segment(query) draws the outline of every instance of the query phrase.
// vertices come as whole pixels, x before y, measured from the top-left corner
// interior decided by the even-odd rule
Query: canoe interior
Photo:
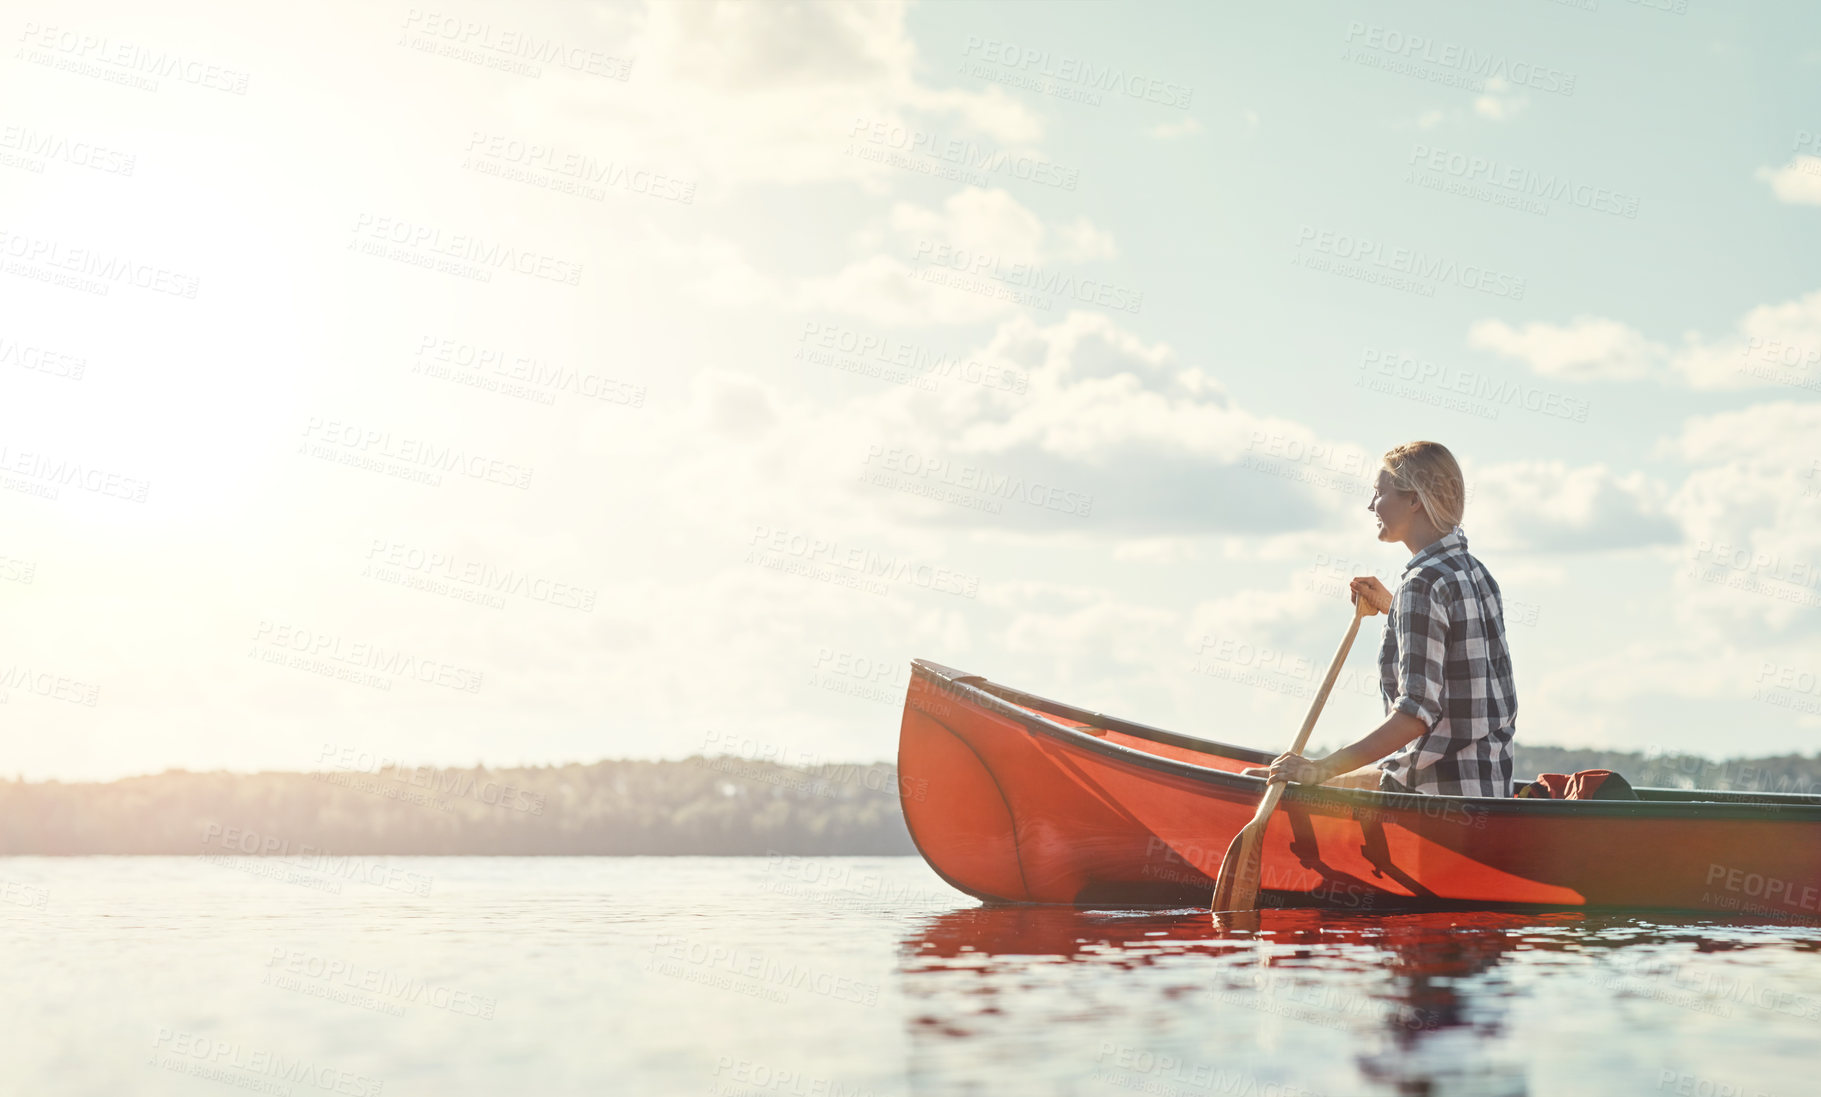
[[[1228,772],[1268,763],[1276,754],[1181,734],[1056,702],[971,676],[968,683],[1031,714],[1067,728],[1091,734],[1106,741],[1165,758]],[[1640,800],[1683,803],[1754,803],[1786,805],[1805,804],[1821,805],[1821,794],[1807,794],[1633,786]]]

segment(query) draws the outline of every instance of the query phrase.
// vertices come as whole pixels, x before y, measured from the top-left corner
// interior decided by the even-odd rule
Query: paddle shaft
[[[1345,635],[1335,654],[1325,677],[1309,708],[1289,753],[1301,754],[1343,666],[1364,615],[1363,604],[1357,608]],[[1270,785],[1250,826],[1261,826],[1268,819],[1287,786],[1287,782],[1277,782]]]
[[[1221,868],[1216,884],[1212,906],[1215,911],[1252,909],[1256,902],[1259,863],[1264,831],[1287,786],[1287,782],[1274,782],[1269,784],[1254,817],[1236,837],[1237,855],[1231,849]],[[1355,599],[1355,613],[1289,751],[1294,754],[1301,753],[1338,676],[1369,607],[1366,598]]]

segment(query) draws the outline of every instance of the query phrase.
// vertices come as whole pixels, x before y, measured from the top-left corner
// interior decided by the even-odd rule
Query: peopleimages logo
[[[1143,291],[1099,280],[1080,278],[1071,273],[1041,267],[1029,262],[1005,262],[1000,255],[961,248],[924,239],[917,244],[915,256],[918,261],[965,274],[986,278],[1013,289],[1039,294],[1053,294],[1136,314],[1142,309]]]
[[[1366,349],[1359,367],[1365,377],[1374,373],[1420,386],[1429,386],[1481,400],[1495,407],[1517,407],[1543,415],[1579,423],[1587,422],[1589,402],[1514,381],[1498,379],[1483,373],[1418,358],[1402,352]]]
[[[1012,70],[1020,75],[1043,77],[1082,88],[1125,95],[1131,98],[1186,109],[1190,106],[1194,88],[1189,85],[1159,80],[1123,70],[1114,65],[1101,65],[1068,55],[1054,55],[1044,50],[968,35],[962,55]]]
[[[1717,863],[1709,863],[1703,883],[1709,886],[1719,884],[1724,890],[1788,908],[1810,911],[1821,911],[1821,887],[1801,879],[1784,879]]]
[[[52,66],[156,91],[158,83],[145,77],[168,78],[199,87],[245,95],[249,74],[162,49],[156,49],[128,41],[116,41],[108,36],[27,21],[17,40],[25,45],[19,56],[39,64],[61,62]]]
[[[321,874],[335,883],[335,878],[426,896],[431,893],[434,878],[424,873],[402,869],[391,863],[360,855],[337,854],[308,843],[299,843],[294,850],[290,840],[239,826],[225,826],[218,822],[206,823],[202,836],[205,858],[217,863],[245,856],[271,858],[285,866]]]
[[[0,126],[0,162],[42,173],[45,161],[57,161],[109,174],[132,176],[136,162],[136,156],[81,140],[73,141],[61,135],[15,125]],[[21,162],[12,165],[7,153],[17,154]]]
[[[1476,91],[1484,91],[1487,80],[1498,79],[1520,87],[1567,96],[1574,95],[1577,74],[1450,42],[1439,42],[1423,35],[1406,33],[1374,24],[1352,20],[1349,24],[1344,41],[1353,48],[1351,60],[1397,71],[1404,65],[1418,63],[1459,73],[1463,79],[1439,81],[1463,86]],[[1360,53],[1362,47],[1391,60],[1381,65],[1373,55]]]
[[[801,347],[792,357],[898,383],[928,381],[932,389],[938,380],[952,380],[1022,395],[1029,393],[1030,375],[999,363],[986,364],[948,352],[934,351],[925,346],[840,325],[807,320],[800,336]]]
[[[893,554],[884,554],[860,546],[844,546],[838,541],[760,524],[751,536],[746,562],[828,580],[847,579],[841,585],[860,585],[874,593],[884,593],[888,583],[901,583],[931,591],[973,598],[978,594],[979,576],[938,567]]]
[[[93,283],[71,287],[105,296],[115,284],[123,283],[139,289],[190,299],[196,298],[201,280],[196,276],[88,248],[70,247],[60,241],[24,235],[0,229],[0,257],[7,272],[44,281],[54,280],[50,275],[61,273],[80,278],[94,279]]]
[[[497,458],[471,453],[460,447],[405,437],[395,437],[393,433],[319,416],[311,416],[303,431],[304,443],[312,456],[344,454],[396,461],[403,467],[451,473],[519,489],[528,489],[534,470]]]
[[[477,268],[509,269],[523,275],[574,286],[579,284],[583,268],[582,264],[528,250],[520,249],[468,233],[445,233],[441,228],[369,213],[359,213],[352,228],[357,243],[370,240],[382,250],[386,244],[402,250],[402,255],[385,254],[389,258],[400,258],[414,253],[430,264],[434,257],[440,257],[453,262],[474,264]],[[378,249],[368,254],[382,254]]]
[[[513,70],[522,75],[542,75],[535,65],[552,64],[578,74],[597,76],[624,82],[629,79],[634,60],[515,29],[501,28],[487,22],[478,22],[412,7],[401,27],[405,33],[423,35],[425,40],[434,41],[455,51],[448,55],[467,60],[469,52],[477,56],[493,55],[503,61],[516,61],[522,64]]]
[[[137,503],[146,503],[149,491],[149,481],[76,461],[27,450],[15,450],[0,444],[0,474],[5,474],[6,486],[54,500],[62,488],[67,487]],[[23,481],[16,485],[11,483],[14,473]]]
[[[466,149],[469,158],[463,164],[481,170],[477,160],[496,161],[498,166],[518,168],[528,173],[521,181],[536,182],[539,175],[571,181],[599,189],[614,189],[692,205],[697,183],[675,178],[663,173],[611,159],[602,159],[555,145],[473,130]],[[595,198],[599,195],[592,190],[584,192],[586,197]]]
[[[470,341],[425,334],[420,340],[411,372],[545,405],[554,405],[558,393],[631,408],[643,408],[646,387],[590,371],[586,372],[527,353],[519,353]]]
[[[1019,180],[1071,191],[1076,190],[1080,169],[1061,166],[1029,155],[1014,156],[1002,149],[984,148],[974,141],[890,122],[857,117],[849,135],[850,140],[862,142],[890,151],[922,156],[970,171],[1008,175]]]
[[[252,639],[253,647],[249,654],[273,662],[286,653],[303,656],[330,666],[338,664],[344,669],[371,671],[388,677],[407,678],[468,693],[479,692],[485,673],[438,660],[421,658],[400,649],[363,641],[345,643],[341,636],[261,619]]]
[[[311,1060],[162,1026],[157,1028],[150,1065],[236,1088],[290,1094],[294,1085],[307,1087],[308,1091],[339,1094],[345,1097],[378,1097],[383,1091],[384,1081]]]
[[[0,366],[15,365],[24,370],[74,381],[82,381],[88,363],[87,359],[76,355],[0,336]]]
[[[988,499],[1017,502],[1074,516],[1090,517],[1094,496],[1034,480],[1027,480],[1021,475],[994,471],[970,464],[957,464],[946,458],[925,456],[910,450],[873,444],[862,464],[934,487],[953,488]]]
[[[64,676],[42,671],[32,667],[15,664],[9,667],[0,668],[0,690],[21,689],[47,699],[94,707],[100,694],[98,686]],[[4,703],[6,695],[0,692],[0,703]]]
[[[374,536],[366,555],[366,569],[384,581],[398,581],[400,577],[390,572],[412,573],[438,586],[453,585],[492,595],[508,595],[559,607],[593,612],[598,593],[593,589],[512,568],[502,568],[490,563]]]
[[[1522,198],[1535,198],[1553,202],[1565,202],[1585,210],[1636,219],[1640,204],[1639,197],[1554,172],[1544,173],[1521,165],[1419,143],[1414,146],[1406,162],[1411,169],[1422,169],[1464,184],[1483,184]]]
[[[1527,281],[1521,276],[1498,272],[1482,266],[1460,263],[1453,259],[1428,254],[1419,250],[1304,224],[1299,228],[1297,246],[1299,250],[1305,248],[1326,260],[1389,272],[1417,284],[1432,283],[1455,286],[1513,300],[1523,300]],[[1329,269],[1324,264],[1316,269]]]
[[[1716,543],[1706,538],[1697,538],[1691,556],[1696,562],[1743,573],[1749,573],[1792,585],[1811,588],[1821,587],[1821,568],[1809,561],[1787,559],[1780,553],[1769,552],[1746,545],[1735,545],[1729,542]]]

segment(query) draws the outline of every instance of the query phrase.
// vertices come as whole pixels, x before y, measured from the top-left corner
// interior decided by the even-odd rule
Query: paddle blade
[[[1257,841],[1255,827],[1248,825],[1237,833],[1229,845],[1220,868],[1211,902],[1211,908],[1215,913],[1255,909],[1259,882],[1260,845]]]
[[[1218,930],[1225,932],[1253,934],[1259,932],[1262,927],[1262,915],[1260,911],[1213,911],[1212,921]]]

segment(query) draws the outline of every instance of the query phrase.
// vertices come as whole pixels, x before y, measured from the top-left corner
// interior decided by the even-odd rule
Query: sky
[[[533,764],[728,753],[797,763],[892,758],[910,661],[921,657],[1084,707],[1263,750],[1287,745],[1349,620],[1348,577],[1398,577],[1409,550],[1377,542],[1365,506],[1379,455],[1416,438],[1447,444],[1466,470],[1465,536],[1504,591],[1523,742],[1728,757],[1816,749],[1821,706],[1821,164],[1821,17],[1808,5],[1734,7],[1700,0],[1341,5],[753,3],[235,6],[74,1],[9,7],[0,117],[0,773],[69,780],[185,770],[312,769],[352,755],[431,764]],[[1365,624],[1312,741],[1338,747],[1376,726],[1379,618]]]

